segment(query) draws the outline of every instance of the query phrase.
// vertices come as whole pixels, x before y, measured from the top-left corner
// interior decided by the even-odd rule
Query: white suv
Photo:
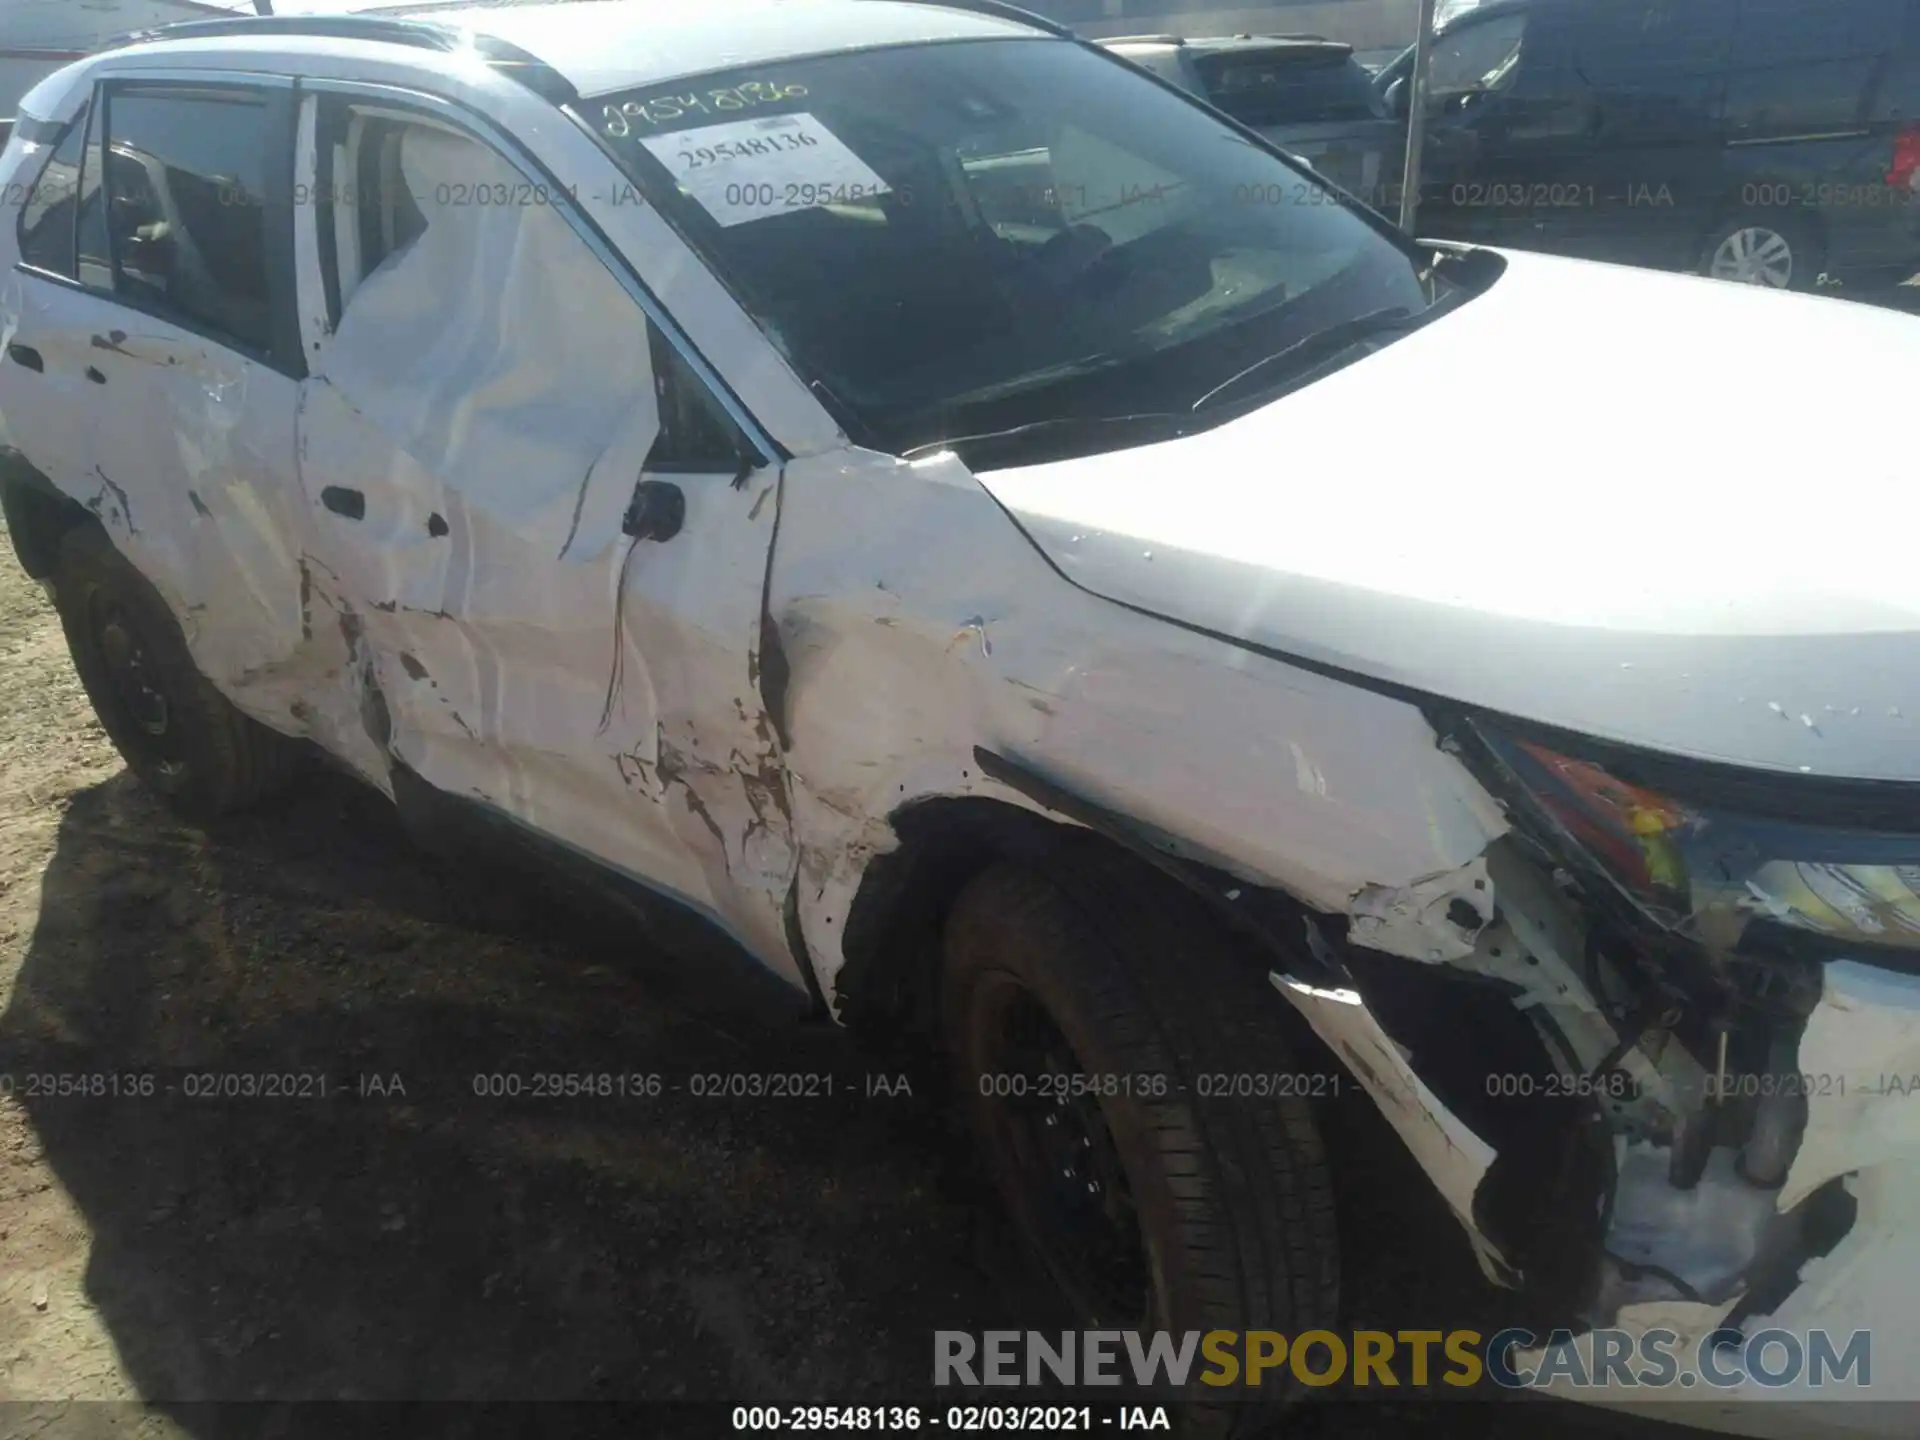
[[[871,1033],[940,1045],[1014,1217],[1085,1318],[1185,1330],[1324,1327],[1339,1320],[1337,1239],[1320,1124],[1336,1090],[1371,1095],[1455,1212],[1487,1275],[1575,1329],[1874,1328],[1874,1395],[1919,1385],[1920,1089],[1920,506],[1902,433],[1920,335],[1908,316],[1543,257],[1415,243],[1208,107],[1043,21],[985,0],[725,0],[671,8],[616,1],[187,25],[76,64],[33,91],[0,171],[5,514],[22,565],[48,583],[99,717],[138,775],[191,815],[254,801],[318,750],[442,836],[502,836],[656,920],[700,916],[814,1006]],[[1779,1397],[1756,1382],[1679,1398]]]

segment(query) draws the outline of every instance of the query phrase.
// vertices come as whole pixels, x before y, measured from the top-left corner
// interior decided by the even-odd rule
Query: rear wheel
[[[79,678],[103,727],[132,771],[181,815],[201,820],[239,809],[278,789],[298,766],[299,745],[242,714],[198,672],[174,615],[151,584],[114,547],[105,534],[89,524],[70,530],[61,540],[54,598]]]
[[[1306,1086],[1236,1094],[1234,1078],[1296,1075],[1289,1032],[1260,957],[1243,953],[1192,896],[1104,850],[1074,851],[1043,873],[1003,863],[968,884],[950,914],[945,936],[942,1008],[960,1096],[988,1171],[1024,1239],[1087,1327],[1187,1331],[1270,1329],[1293,1335],[1337,1322],[1338,1260],[1331,1182]],[[1198,1415],[1198,1433],[1229,1434],[1256,1412],[1229,1406]],[[1270,1372],[1261,1390],[1276,1399],[1281,1377]]]
[[[1789,217],[1738,215],[1724,222],[1706,239],[1701,252],[1700,273],[1714,278],[1775,289],[1805,292],[1816,288],[1822,263],[1816,238],[1805,225]]]

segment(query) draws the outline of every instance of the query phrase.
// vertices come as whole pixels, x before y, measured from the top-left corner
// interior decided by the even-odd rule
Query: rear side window
[[[27,265],[71,278],[74,274],[76,205],[87,118],[84,114],[71,124],[25,197],[19,220],[20,259]]]
[[[107,92],[104,144],[89,147],[87,184],[98,184],[98,193],[84,201],[81,231],[82,279],[95,284],[108,277],[114,293],[253,351],[269,351],[273,337],[266,193],[277,125],[266,96],[243,89],[127,88]]]
[[[1237,120],[1253,127],[1374,119],[1380,114],[1370,75],[1347,52],[1302,50],[1227,54],[1203,57],[1196,64],[1213,104]]]

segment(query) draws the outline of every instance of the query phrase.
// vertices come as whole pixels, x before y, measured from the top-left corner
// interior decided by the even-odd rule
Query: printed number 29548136
[[[760,116],[639,138],[640,145],[670,171],[680,189],[724,227],[836,202],[842,195],[870,199],[888,191],[888,185],[818,117],[808,111]]]

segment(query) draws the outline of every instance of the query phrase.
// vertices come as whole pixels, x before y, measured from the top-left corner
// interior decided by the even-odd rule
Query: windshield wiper
[[[1367,313],[1312,333],[1284,349],[1256,361],[1194,400],[1189,410],[1197,412],[1246,381],[1274,367],[1285,366],[1297,375],[1309,372],[1373,337],[1414,329],[1433,314],[1433,306],[1416,314],[1400,306]]]
[[[1057,416],[1001,430],[928,441],[902,451],[902,459],[912,460],[951,449],[971,466],[983,456],[1002,449],[1017,454],[1035,446],[1044,454],[1048,442],[1066,445],[1070,454],[1078,455],[1157,440],[1176,439],[1199,428],[1189,413],[1145,412],[1102,416]],[[1079,448],[1089,440],[1096,442],[1091,450]],[[1032,454],[1023,457],[1033,464]]]

